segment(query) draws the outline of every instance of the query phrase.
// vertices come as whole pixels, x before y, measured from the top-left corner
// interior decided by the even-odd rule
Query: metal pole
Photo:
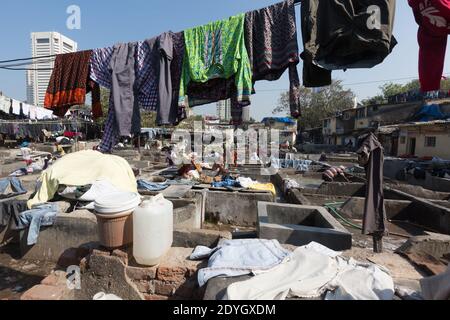
[[[378,233],[373,235],[373,249],[374,253],[382,253],[383,251],[383,235]]]

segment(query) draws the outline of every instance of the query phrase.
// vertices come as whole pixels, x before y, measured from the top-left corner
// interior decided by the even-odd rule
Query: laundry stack
[[[55,66],[47,92],[45,106],[58,115],[64,114],[71,105],[84,104],[86,93],[92,91],[93,117],[101,117],[99,87],[110,89],[110,99],[103,140],[99,148],[103,152],[110,152],[120,137],[141,133],[141,109],[156,112],[158,125],[176,125],[185,118],[189,108],[228,99],[232,102],[232,123],[238,126],[242,121],[243,110],[251,104],[251,95],[256,93],[255,83],[261,80],[276,81],[288,70],[290,83],[289,100],[292,117],[297,118],[301,116],[300,95],[300,82],[297,67],[301,59],[298,45],[295,4],[299,1],[287,0],[277,4],[176,33],[169,31],[148,40],[128,43],[122,43],[109,47],[61,55],[56,58]],[[331,71],[355,68],[370,68],[382,62],[391,52],[397,43],[392,34],[395,12],[395,0],[336,0],[330,1],[306,0],[301,2],[301,25],[305,51],[301,54],[303,61],[303,82],[306,87],[319,87],[331,84]]]

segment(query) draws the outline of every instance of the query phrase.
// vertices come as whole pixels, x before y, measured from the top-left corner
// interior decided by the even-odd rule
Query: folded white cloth
[[[199,286],[206,285],[209,279],[220,276],[228,277],[245,275],[269,270],[277,266],[290,257],[292,253],[282,247],[277,240],[248,239],[242,240],[228,240],[224,241],[215,249],[200,246],[195,249],[190,258],[194,260],[204,259],[210,256],[207,268],[199,270],[198,275]]]
[[[289,260],[270,271],[256,276],[247,281],[235,283],[228,287],[225,299],[232,300],[282,300],[293,297],[308,298],[316,298],[329,291],[326,296],[326,300],[392,300],[395,292],[393,280],[387,271],[377,265],[359,263],[351,259],[346,259],[317,243],[313,243],[307,246],[298,248]]]

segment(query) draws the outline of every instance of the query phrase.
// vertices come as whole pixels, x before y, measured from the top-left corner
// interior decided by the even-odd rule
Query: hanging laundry
[[[147,52],[142,52],[146,55],[141,59],[139,59],[138,74],[141,74],[140,78],[141,86],[145,94],[143,99],[139,99],[143,109],[157,112],[157,121],[158,125],[173,125],[178,123],[184,119],[183,112],[180,112],[178,106],[178,99],[183,59],[185,51],[184,38],[183,33],[166,32],[155,38],[145,41],[144,46],[147,45]]]
[[[113,54],[114,48],[110,47],[105,47],[107,48],[94,49],[91,55],[90,62],[90,78],[102,87],[111,90],[112,82],[111,73],[109,67]],[[115,125],[115,116],[112,96],[110,92],[108,113],[105,123],[105,129],[103,135],[102,141],[99,147],[99,150],[106,152],[110,151],[116,144],[119,138]]]
[[[192,81],[204,84],[210,80],[219,79],[226,79],[230,81],[233,76],[235,76],[234,81],[227,84],[232,87],[228,93],[234,93],[234,97],[240,105],[248,105],[250,102],[250,97],[252,89],[252,77],[250,61],[248,55],[245,45],[244,36],[244,14],[239,15],[185,31],[185,37],[186,51],[184,59],[179,98],[179,105],[183,107],[193,106],[190,101],[189,92],[188,88]],[[219,97],[216,101],[222,100],[225,98]]]
[[[387,233],[387,219],[384,201],[383,182],[384,178],[383,174],[384,160],[383,148],[381,144],[373,133],[371,133],[360,137],[361,144],[359,149],[357,152],[360,164],[360,165],[365,167],[367,180],[366,196],[363,225],[363,234],[370,235],[383,235]]]
[[[262,9],[249,12],[245,15],[245,40],[246,46],[253,71],[253,81],[266,80],[273,81],[278,80],[287,69],[289,69],[290,91],[290,101],[291,115],[297,118],[300,114],[300,82],[297,69],[297,66],[300,60],[297,37],[296,18],[294,0],[288,0]]]
[[[447,37],[450,32],[450,2],[447,0],[408,0],[409,5],[413,8],[415,19],[419,26],[418,35],[418,41],[420,49],[419,54],[419,74],[421,89],[424,92],[439,90],[444,69],[444,65],[447,43]]]
[[[102,111],[100,101],[100,90],[98,85],[89,79],[89,63],[92,51],[89,50],[73,53],[58,55],[55,60],[55,64],[53,70],[45,97],[44,106],[48,109],[53,110],[54,114],[63,118],[71,106],[85,104],[86,93],[92,91],[92,110],[94,118],[102,116]]]
[[[304,47],[302,58],[304,62],[304,86],[309,87],[318,87],[331,85],[331,70],[343,70],[353,68],[370,68],[379,64],[391,53],[397,42],[393,34],[396,0],[331,0],[327,1],[313,0],[303,0],[301,6],[302,18],[302,28]]]
[[[137,96],[137,89],[135,85],[136,77],[136,71],[135,67],[136,59],[136,43],[129,43],[127,44],[119,44],[114,46],[113,55],[111,59],[110,68],[112,76],[112,83],[111,93],[114,103],[114,111],[116,119],[116,124],[118,132],[120,136],[129,136],[132,134],[139,133],[141,128],[140,125],[141,120]]]
[[[135,98],[136,90],[135,86],[136,74],[135,70],[136,58],[141,58],[146,55],[137,53],[136,48],[140,46],[136,43],[120,44],[113,47],[102,48],[93,50],[90,61],[91,69],[91,78],[101,86],[110,90],[109,108],[102,141],[98,149],[104,152],[109,152],[116,144],[121,134],[126,135],[130,135],[133,130],[139,132],[140,128],[140,115]],[[137,108],[138,115],[134,115]]]
[[[127,136],[140,132],[140,106],[145,110],[157,112],[157,121],[159,125],[173,125],[177,124],[186,117],[183,109],[178,107],[178,95],[180,84],[182,65],[184,54],[184,38],[183,33],[177,33],[167,32],[157,37],[144,41],[126,44],[120,44],[113,47],[93,50],[91,61],[91,78],[104,87],[111,90],[108,115],[105,124],[105,130],[102,142],[98,149],[104,152],[110,152],[118,141],[120,136]]]

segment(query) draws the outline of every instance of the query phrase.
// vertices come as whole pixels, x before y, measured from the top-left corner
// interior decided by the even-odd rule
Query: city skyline
[[[34,32],[30,34],[31,44],[31,56],[35,58],[67,53],[76,52],[78,48],[78,44],[76,42],[60,33],[56,32]],[[26,78],[27,98],[26,102],[38,106],[43,107],[44,105],[45,95],[51,75],[51,70],[54,66],[54,59],[45,60],[45,63],[39,63],[37,66],[31,65],[29,69],[45,69],[43,70],[30,70],[26,71]]]

